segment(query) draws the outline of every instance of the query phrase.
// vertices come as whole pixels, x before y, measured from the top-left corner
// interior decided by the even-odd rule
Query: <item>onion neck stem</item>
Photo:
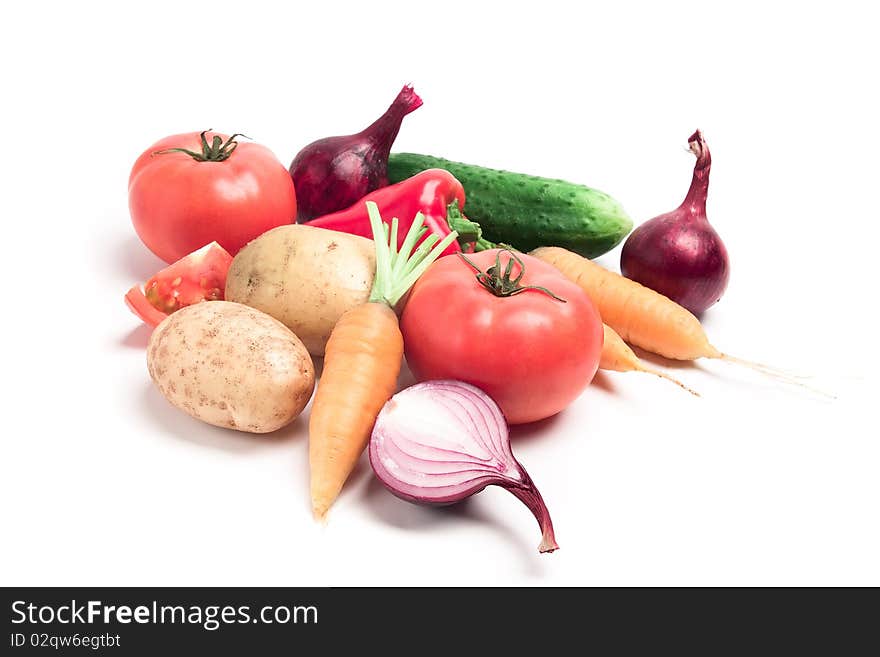
[[[689,148],[697,158],[695,163],[691,185],[681,207],[688,209],[691,217],[701,216],[705,219],[711,161],[711,153],[699,129],[689,139]]]
[[[401,91],[383,115],[366,128],[360,134],[373,142],[377,151],[383,154],[386,161],[392,145],[399,131],[403,118],[422,105],[422,101],[410,85],[406,85]]]
[[[555,538],[552,521],[547,508],[540,493],[526,472],[521,468],[523,479],[523,484],[504,486],[526,505],[535,517],[542,532],[542,540],[538,548],[540,553],[552,552],[559,548]]]

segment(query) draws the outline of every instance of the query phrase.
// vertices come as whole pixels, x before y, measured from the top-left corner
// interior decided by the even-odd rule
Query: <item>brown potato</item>
[[[301,339],[311,354],[321,356],[333,327],[345,311],[368,301],[375,272],[375,254],[373,242],[366,238],[304,225],[291,225],[274,228],[248,244],[235,256],[227,275],[225,298],[262,310],[283,323]]]
[[[147,358],[149,373],[157,387],[171,403],[196,418],[214,425],[255,433],[266,433],[285,426],[300,414],[310,399],[315,383],[315,370],[311,359],[300,339],[282,324],[265,313],[240,304],[223,301],[207,301],[183,308],[173,313],[154,330],[148,345]]]

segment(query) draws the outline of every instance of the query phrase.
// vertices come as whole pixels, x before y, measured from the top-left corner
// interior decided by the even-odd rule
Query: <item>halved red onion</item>
[[[443,505],[459,502],[491,485],[498,485],[510,491],[530,509],[537,520],[543,534],[539,552],[558,550],[549,513],[541,496],[528,474],[512,454],[507,424],[497,404],[486,394],[472,385],[457,381],[428,381],[410,387],[396,394],[385,404],[374,425],[369,450],[370,462],[377,476],[394,495],[413,503]]]

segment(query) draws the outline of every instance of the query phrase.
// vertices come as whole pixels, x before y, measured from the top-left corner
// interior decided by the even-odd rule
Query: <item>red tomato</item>
[[[226,276],[233,257],[216,242],[212,242],[160,271],[148,280],[145,286],[145,293],[138,285],[131,288],[124,298],[128,307],[146,323],[155,327],[169,314],[183,307],[204,301],[224,299]]]
[[[570,404],[591,381],[597,370],[603,343],[603,325],[595,305],[581,289],[548,264],[524,254],[517,254],[508,277],[504,275],[512,256],[510,251],[495,249],[466,256],[483,272],[478,280],[476,271],[459,256],[448,256],[435,262],[414,286],[401,318],[407,362],[418,380],[453,379],[470,383],[482,389],[496,401],[510,424],[535,421],[554,415]],[[566,301],[557,300],[542,290],[528,289],[505,296],[517,287],[541,286]],[[494,287],[500,296],[486,287]]]
[[[292,180],[287,170],[266,147],[253,143],[236,141],[218,133],[208,132],[175,135],[162,139],[146,150],[135,162],[129,178],[129,207],[135,229],[146,246],[166,262],[174,262],[209,242],[215,241],[233,255],[248,242],[272,228],[294,222],[296,215],[296,198]],[[167,149],[187,149],[187,153]]]

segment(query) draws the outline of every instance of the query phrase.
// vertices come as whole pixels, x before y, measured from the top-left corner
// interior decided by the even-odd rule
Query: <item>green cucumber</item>
[[[493,169],[451,161],[441,158],[413,153],[394,153],[389,157],[388,174],[390,183],[399,182],[429,168],[446,169],[462,183],[466,196],[464,214],[471,220],[479,224],[486,239],[512,246],[522,251],[528,251],[541,246],[556,246],[568,249],[588,258],[595,258],[614,248],[633,229],[632,221],[617,201],[605,193],[585,186],[564,181]]]

